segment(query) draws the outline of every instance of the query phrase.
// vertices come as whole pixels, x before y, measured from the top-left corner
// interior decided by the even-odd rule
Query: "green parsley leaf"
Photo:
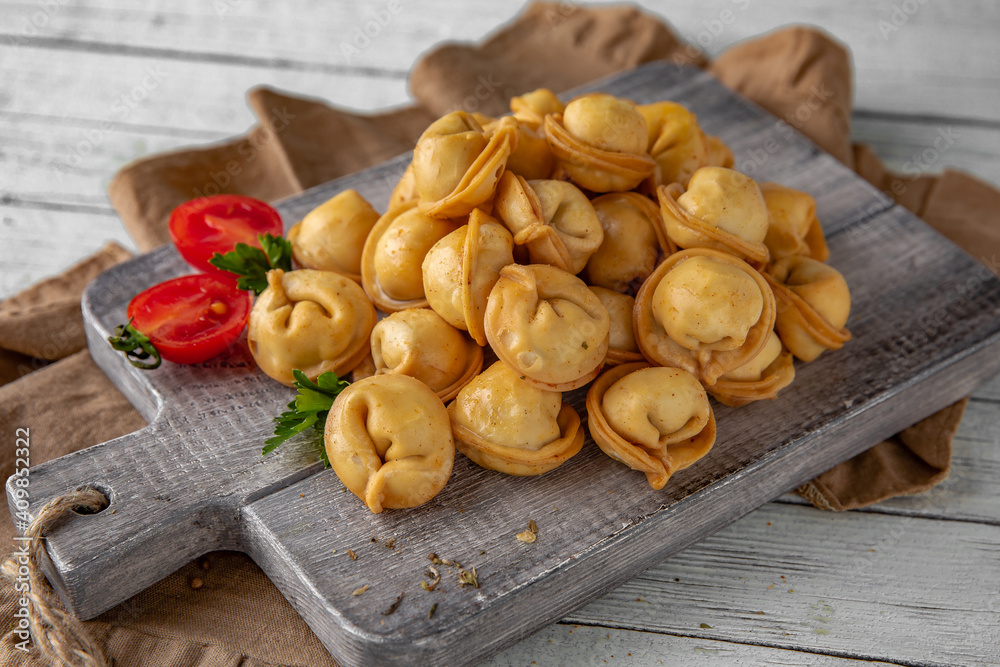
[[[267,286],[266,273],[275,268],[290,271],[292,267],[292,256],[291,245],[284,237],[263,233],[258,236],[261,248],[238,242],[232,251],[225,253],[215,253],[209,261],[213,266],[238,275],[237,288],[252,291],[258,296]]]
[[[310,427],[320,434],[324,433],[327,414],[339,393],[350,384],[340,379],[334,372],[327,372],[320,375],[315,383],[302,372],[296,368],[293,372],[296,381],[292,384],[299,391],[294,400],[287,405],[288,409],[275,419],[274,436],[266,440],[261,455],[267,455],[293,436],[305,431]],[[331,467],[322,440],[318,444],[319,455],[326,469]]]

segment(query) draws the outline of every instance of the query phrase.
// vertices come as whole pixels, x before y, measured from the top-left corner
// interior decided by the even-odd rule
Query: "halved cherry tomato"
[[[127,311],[133,327],[147,336],[163,358],[174,363],[187,364],[199,363],[215,356],[226,350],[237,340],[246,324],[251,310],[252,300],[249,293],[238,289],[232,280],[208,274],[196,274],[181,277],[160,283],[138,294],[129,303]]]
[[[169,222],[169,231],[173,242],[184,259],[195,268],[210,273],[232,277],[229,273],[212,266],[209,261],[216,252],[223,253],[231,251],[238,242],[259,247],[258,235],[264,232],[280,236],[283,232],[282,220],[275,209],[263,201],[239,195],[218,195],[194,199],[178,206],[172,211]]]

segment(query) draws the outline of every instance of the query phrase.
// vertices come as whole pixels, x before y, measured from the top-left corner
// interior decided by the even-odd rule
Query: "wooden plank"
[[[996,402],[1000,402],[1000,376],[998,376],[984,384],[976,391],[975,396],[984,400]]]
[[[0,107],[9,113],[60,115],[97,122],[124,123],[223,133],[231,136],[243,132],[255,121],[244,101],[245,92],[255,86],[266,85],[306,96],[324,98],[342,107],[381,108],[406,101],[405,80],[374,78],[364,73],[339,74],[321,71],[281,69],[265,63],[219,63],[208,67],[196,60],[178,60],[155,55],[88,53],[83,58],[79,51],[25,46],[0,50],[5,76],[5,88],[0,94]],[[66,100],[72,100],[72,111],[66,109]]]
[[[905,186],[920,175],[939,173],[949,167],[970,172],[1000,188],[1000,126],[973,125],[954,122],[948,118],[933,120],[917,120],[904,117],[878,114],[874,115],[862,112],[854,115],[852,127],[852,138],[857,142],[868,144],[885,162],[888,167],[898,172]]]
[[[592,665],[615,664],[681,667],[716,667],[720,664],[735,665],[744,664],[765,667],[798,667],[805,664],[815,667],[876,667],[893,663],[848,659],[798,650],[777,649],[753,644],[742,638],[740,643],[688,637],[645,631],[641,632],[572,623],[558,623],[546,627],[531,637],[482,663],[479,667],[522,667],[526,665]]]
[[[106,189],[116,170],[136,159],[188,145],[197,145],[225,139],[227,135],[216,132],[194,132],[114,122],[80,121],[41,115],[20,116],[0,113],[0,182],[4,183],[4,195],[22,205],[45,205],[84,206],[90,209],[111,210],[106,194]],[[172,105],[161,106],[165,115]]]
[[[993,402],[971,401],[967,409],[953,443],[952,468],[947,479],[933,489],[917,495],[897,497],[857,511],[892,515],[975,522],[1000,526],[1000,506],[996,500],[1000,495],[1000,406]],[[784,503],[808,505],[808,502],[796,495],[787,494],[780,499]]]
[[[375,76],[395,75],[399,81],[419,54],[442,40],[477,41],[516,14],[519,6],[500,3],[453,3],[442,0],[391,3],[303,2],[296,12],[276,12],[274,6],[262,0],[221,0],[217,2],[144,3],[140,9],[125,1],[93,0],[69,7],[61,6],[38,19],[38,5],[28,2],[4,2],[4,10],[13,20],[4,41],[23,39],[25,29],[64,49],[95,50],[101,45],[168,57],[215,56],[272,62],[290,72],[312,68],[335,74],[357,69]],[[1000,9],[993,4],[971,3],[886,2],[875,3],[853,0],[832,5],[820,0],[804,0],[791,6],[779,0],[713,0],[687,5],[674,3],[666,7],[661,0],[643,0],[637,3],[649,12],[666,17],[683,36],[713,55],[738,42],[789,24],[801,23],[820,26],[853,48],[858,108],[909,114],[927,113],[997,121],[1000,46],[994,38],[1000,27]],[[374,36],[367,45],[358,34],[367,28]],[[407,99],[401,87],[394,103]],[[351,49],[354,40],[364,48]]]
[[[0,261],[0,298],[14,294],[41,279],[56,274],[99,249],[109,240],[113,240],[130,249],[135,249],[134,244],[125,232],[119,219],[109,211],[100,211],[62,209],[48,210],[17,207],[0,203],[0,246],[5,249]]]
[[[566,618],[563,622],[631,629],[811,651],[866,660],[883,660],[922,665],[986,665],[1000,659],[1000,528],[961,522],[892,517],[858,513],[832,513],[772,503],[651,569]]]

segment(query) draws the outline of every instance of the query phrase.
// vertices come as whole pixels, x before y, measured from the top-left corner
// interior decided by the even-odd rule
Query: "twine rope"
[[[24,533],[23,537],[28,539],[28,618],[30,634],[38,650],[54,664],[70,667],[110,667],[102,650],[90,637],[79,620],[66,610],[43,574],[41,565],[45,548],[45,534],[51,531],[62,518],[74,511],[97,513],[108,506],[108,500],[101,491],[83,486],[46,503]],[[19,567],[15,557],[9,556],[2,564],[3,575],[17,581]]]

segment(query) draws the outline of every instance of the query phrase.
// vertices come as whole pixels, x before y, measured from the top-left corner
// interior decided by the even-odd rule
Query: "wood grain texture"
[[[92,352],[99,363],[152,423],[148,429],[35,468],[32,477],[32,496],[42,501],[78,484],[93,484],[110,494],[112,510],[68,522],[50,537],[51,575],[67,603],[83,617],[96,615],[209,549],[234,548],[249,552],[343,663],[454,664],[457,651],[466,663],[496,652],[821,471],[959,397],[1000,367],[1000,283],[985,269],[798,135],[779,133],[774,118],[744,102],[701,72],[656,64],[594,87],[645,102],[666,97],[687,103],[738,154],[774,144],[756,174],[815,193],[835,265],[851,284],[854,309],[849,325],[857,338],[846,348],[800,368],[798,381],[777,400],[735,411],[718,405],[720,437],[710,460],[678,475],[663,493],[650,490],[641,477],[608,459],[591,444],[564,466],[541,478],[511,478],[481,469],[460,456],[450,485],[430,503],[414,510],[373,515],[345,491],[332,471],[323,471],[306,443],[290,444],[275,456],[260,460],[259,446],[291,392],[257,372],[242,345],[229,357],[198,367],[168,367],[150,377],[132,369],[102,341],[136,290],[184,270],[173,249],[162,249],[110,270],[88,289],[84,304]],[[278,205],[289,222],[341,189],[356,187],[378,204],[385,200],[406,158],[312,190]],[[481,589],[460,588],[452,571],[432,595],[418,587],[431,551],[478,569]],[[533,546],[512,539],[533,518],[542,534]],[[406,594],[395,614],[383,615],[402,592]],[[884,246],[893,237],[893,261],[886,261]],[[373,586],[361,597],[350,593],[369,581]],[[440,604],[433,618],[426,617],[435,600]],[[569,399],[582,407],[581,392]]]
[[[786,650],[751,644],[686,637],[648,632],[639,632],[569,623],[559,623],[547,627],[512,649],[507,650],[482,663],[482,667],[523,667],[527,665],[564,665],[601,667],[612,664],[682,667],[716,667],[720,665],[750,665],[760,667],[800,667],[807,664],[813,667],[878,667],[897,663],[857,660],[797,650]]]
[[[866,660],[884,660],[916,665],[989,665],[1000,659],[1000,529],[962,522],[940,522],[914,518],[899,521],[895,517],[809,510],[806,518],[798,508],[772,503],[660,564],[565,618],[563,622],[649,631],[791,649],[805,644],[818,652]],[[947,542],[949,549],[927,549],[935,542]],[[775,535],[792,535],[792,540],[774,540]]]
[[[516,15],[522,2],[479,3],[464,10],[445,0],[402,0],[396,13],[387,12],[388,2],[332,4],[315,0],[299,3],[296,11],[276,15],[270,3],[263,0],[235,0],[144,3],[142,7],[119,0],[88,0],[56,11],[28,37],[22,34],[38,9],[34,3],[4,3],[12,22],[0,34],[0,41],[16,40],[67,50],[85,49],[178,58],[265,64],[289,73],[291,79],[299,72],[312,71],[335,75],[357,73],[372,78],[393,78],[399,85],[394,105],[405,101],[404,73],[419,54],[444,39],[475,42]],[[670,22],[683,37],[714,55],[735,43],[792,23],[822,26],[865,58],[855,60],[859,108],[907,114],[928,113],[997,121],[1000,74],[994,65],[1000,57],[1000,47],[994,37],[1000,27],[1000,8],[991,3],[886,2],[805,0],[791,4],[778,0],[707,0],[695,3],[675,3],[664,0],[639,0],[636,5]],[[345,49],[373,19],[379,24],[373,40],[356,50]],[[599,0],[584,0],[567,6],[599,4]],[[343,91],[353,98],[355,90]]]
[[[933,519],[963,521],[1000,526],[1000,505],[996,502],[1000,494],[1000,414],[995,403],[981,400],[971,400],[953,442],[952,467],[947,478],[937,486],[920,494],[889,499],[867,508],[861,508],[858,512]],[[789,494],[780,498],[781,502],[809,506],[806,500],[796,495]],[[995,381],[981,386],[973,395],[981,396]]]
[[[0,294],[10,295],[26,288],[41,277],[57,273],[100,249],[109,240],[114,240],[128,248],[134,248],[134,244],[125,232],[119,219],[111,211],[61,210],[54,216],[51,209],[43,210],[0,204],[0,247],[4,248],[0,262]]]
[[[227,79],[223,95],[220,91],[219,71],[197,60],[173,59],[160,54],[99,54],[82,62],[75,51],[55,48],[27,47],[4,51],[5,80],[9,87],[0,95],[0,102],[7,111],[22,114],[36,114],[41,109],[92,122],[115,122],[162,127],[164,123],[162,108],[173,100],[185,100],[185,104],[172,104],[168,126],[203,132],[214,131],[233,135],[242,132],[254,122],[254,117],[244,102],[245,92],[256,86],[267,85],[307,96],[335,100],[340,107],[373,109],[406,103],[405,80],[371,78],[361,73],[333,73],[305,70],[287,70],[252,61],[220,64]],[[61,91],[60,101],[54,106],[49,96],[52,89]],[[94,80],[100,81],[100,87],[95,90]]]
[[[980,391],[978,391],[976,395],[983,400],[996,402],[1000,403],[1000,375],[992,380],[982,385]]]

